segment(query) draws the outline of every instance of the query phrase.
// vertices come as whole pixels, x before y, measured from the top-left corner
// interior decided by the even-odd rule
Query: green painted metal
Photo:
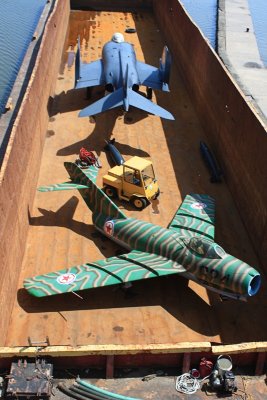
[[[96,226],[101,228],[107,219],[114,218],[127,218],[125,215],[109,198],[96,184],[96,179],[98,170],[96,167],[92,166],[86,169],[82,169],[74,163],[69,162],[65,162],[64,165],[68,172],[71,178],[76,184],[80,184],[86,187],[88,189],[80,189],[79,191],[83,199],[93,214],[93,221]]]
[[[178,264],[171,261],[166,258],[143,252],[134,251],[124,256],[112,257],[104,260],[100,260],[96,262],[88,263],[59,271],[45,274],[24,281],[24,287],[33,295],[37,297],[49,296],[50,295],[76,291],[105,286],[124,283],[132,281],[157,277],[181,272],[185,272],[184,268]]]
[[[200,195],[194,194],[194,196],[187,195],[181,206],[178,210],[173,219],[169,225],[169,229],[176,231],[179,230],[180,235],[191,236],[195,236],[195,234],[202,235],[213,240],[214,240],[215,230],[214,226],[215,222],[215,202],[213,198],[207,195]]]
[[[70,182],[67,182],[59,184],[42,186],[38,188],[38,191],[42,192],[59,191],[65,190],[82,189],[87,189],[88,187],[84,185],[75,184]]]
[[[260,284],[260,275],[256,270],[247,264],[228,254],[214,241],[215,205],[214,199],[207,195],[201,194],[195,194],[187,195],[176,213],[167,229],[147,222],[132,218],[128,218],[105,194],[95,183],[96,177],[95,171],[83,170],[74,163],[64,163],[72,181],[77,187],[87,205],[93,213],[93,220],[96,228],[112,240],[122,245],[131,252],[124,255],[97,261],[26,279],[23,286],[34,296],[41,297],[70,292],[152,278],[172,274],[180,274],[218,292],[237,298],[251,296],[258,291]],[[52,187],[60,187],[59,184]]]

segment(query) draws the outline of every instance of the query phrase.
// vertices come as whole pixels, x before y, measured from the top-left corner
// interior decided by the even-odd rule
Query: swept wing
[[[94,61],[88,64],[81,62],[80,38],[78,38],[78,43],[75,62],[75,87],[76,89],[94,86],[100,85],[104,85],[105,83],[103,63],[101,60]]]
[[[157,89],[162,90],[162,81],[159,69],[143,62],[137,61],[136,64],[138,76],[140,80],[141,85],[147,86],[152,88],[153,89]]]
[[[187,236],[191,237],[196,235],[196,234],[212,240],[214,240],[215,232],[215,200],[211,196],[202,194],[191,194],[186,196],[183,202],[177,211],[169,225],[168,228],[183,236]]]
[[[103,65],[102,60],[99,60],[92,62],[89,64],[81,64],[80,69],[80,75],[77,80],[75,87],[75,89],[78,89],[88,87],[96,86],[105,84],[105,82],[103,70]]]
[[[139,79],[141,84],[152,88],[161,90],[165,91],[169,91],[169,85],[168,87],[170,77],[171,59],[171,55],[166,45],[163,50],[162,56],[160,60],[160,67],[158,68],[139,61],[136,62],[136,67]]]
[[[36,297],[43,297],[70,292],[78,291],[93,288],[117,284],[121,284],[137,280],[152,278],[172,274],[185,272],[185,269],[180,265],[166,258],[154,254],[136,251],[133,251],[127,254],[77,266],[69,268],[59,271],[33,277],[24,280],[24,287],[30,294]]]

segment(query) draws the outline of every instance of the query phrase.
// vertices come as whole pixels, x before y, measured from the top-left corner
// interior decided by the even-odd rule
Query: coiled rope
[[[180,376],[177,377],[176,382],[176,390],[179,392],[187,394],[195,394],[200,387],[200,383],[203,381],[193,377],[192,376],[190,373],[185,373]]]

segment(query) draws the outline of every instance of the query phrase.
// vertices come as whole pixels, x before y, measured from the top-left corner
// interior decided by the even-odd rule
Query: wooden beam
[[[72,347],[73,346],[47,346],[42,348],[33,346],[33,347],[28,346],[22,347],[0,347],[0,358],[7,358],[17,356],[27,356],[32,357],[37,355],[58,357],[69,356],[103,355],[112,355],[135,354],[143,354],[147,353],[152,354],[190,353],[199,352],[211,352],[211,344],[208,342],[180,342],[182,343],[170,344],[160,344],[138,345],[88,345]]]
[[[214,355],[227,354],[233,354],[248,353],[255,352],[259,353],[263,352],[267,352],[267,342],[249,342],[247,343],[243,343],[231,345],[224,345],[212,346],[212,352]]]

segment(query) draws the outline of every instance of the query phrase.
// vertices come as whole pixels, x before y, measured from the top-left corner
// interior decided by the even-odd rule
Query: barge
[[[204,355],[231,354],[237,365],[251,363],[257,373],[262,372],[267,347],[265,314],[267,302],[266,296],[267,208],[266,169],[267,139],[265,127],[214,51],[177,0],[155,1],[72,1],[71,5],[66,1],[54,1],[52,11],[47,21],[32,75],[11,133],[1,170],[0,200],[2,217],[1,232],[1,284],[0,294],[1,314],[0,364],[5,365],[13,356],[52,356],[55,363],[80,367],[84,365],[106,367],[107,376],[112,376],[115,367],[136,365],[181,366],[186,371]],[[165,277],[147,282],[139,281],[134,286],[130,297],[116,286],[85,291],[80,297],[71,294],[44,299],[32,298],[23,288],[23,280],[27,277],[115,255],[121,248],[97,233],[93,227],[90,213],[77,193],[59,192],[47,194],[36,192],[37,186],[67,181],[64,161],[74,161],[81,147],[96,151],[102,162],[97,184],[110,167],[104,151],[105,140],[114,138],[125,159],[136,155],[152,159],[161,190],[160,198],[141,212],[132,210],[127,204],[119,204],[126,214],[166,227],[187,193],[207,193],[216,199],[216,240],[230,253],[261,270],[263,283],[259,294],[247,302],[225,301],[197,284],[178,277]],[[134,43],[137,59],[156,66],[163,47],[167,43],[173,58],[169,93],[154,92],[152,101],[173,113],[176,121],[167,121],[134,108],[125,114],[117,108],[98,115],[94,119],[78,118],[78,112],[89,104],[85,90],[73,90],[74,76],[74,53],[80,36],[82,61],[90,62],[100,58],[103,45],[109,40],[114,32],[123,32],[127,41]],[[223,184],[212,184],[199,150],[199,143],[204,140],[212,148],[224,171]],[[92,92],[92,99],[102,98],[103,90],[97,86]],[[136,28],[136,33],[125,33],[126,28]]]

